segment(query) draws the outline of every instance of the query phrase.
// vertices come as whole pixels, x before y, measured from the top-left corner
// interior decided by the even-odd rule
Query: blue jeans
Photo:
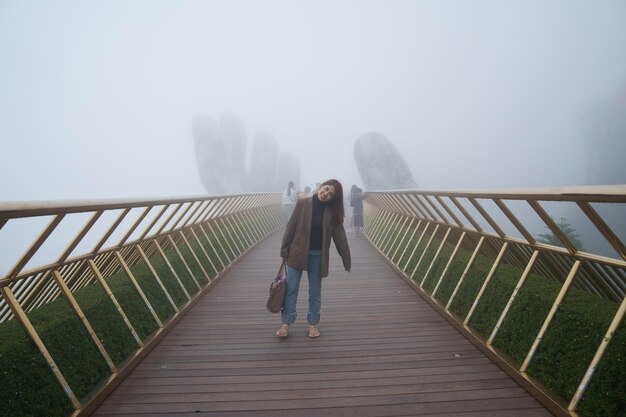
[[[307,316],[307,321],[309,325],[317,325],[320,319],[321,303],[321,250],[310,250],[309,254],[307,271],[309,287],[309,306]],[[297,317],[296,306],[300,283],[303,271],[287,266],[287,281],[285,299],[281,313],[282,322],[289,325],[294,323]]]

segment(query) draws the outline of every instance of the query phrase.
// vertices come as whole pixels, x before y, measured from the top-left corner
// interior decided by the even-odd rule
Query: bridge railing
[[[588,415],[612,415],[601,407],[621,407],[626,369],[623,353],[626,349],[626,332],[623,320],[626,309],[626,251],[623,243],[626,232],[626,186],[615,186],[473,192],[419,191],[369,192],[365,206],[365,235],[414,286],[481,343],[504,360],[523,377],[546,393],[562,409],[575,415],[583,398],[581,413]],[[598,252],[582,250],[583,242]]]
[[[0,276],[0,361],[3,367],[2,390],[9,397],[2,401],[2,408],[10,414],[57,415],[80,414],[93,397],[119,381],[119,375],[159,339],[167,328],[246,251],[284,223],[280,194],[266,193],[171,199],[44,203],[0,203],[0,233],[5,274]],[[20,381],[29,374],[31,381]],[[15,252],[20,244],[24,252]]]

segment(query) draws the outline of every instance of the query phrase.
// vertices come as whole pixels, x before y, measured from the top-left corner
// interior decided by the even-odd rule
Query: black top
[[[324,203],[319,200],[317,195],[313,195],[312,200],[312,217],[310,239],[310,250],[322,250],[322,245],[323,219],[326,203]]]

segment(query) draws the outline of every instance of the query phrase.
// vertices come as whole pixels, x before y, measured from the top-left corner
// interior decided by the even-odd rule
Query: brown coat
[[[293,213],[286,227],[281,246],[281,257],[287,259],[287,264],[295,269],[306,270],[308,266],[308,262],[310,239],[310,232],[312,220],[312,197],[297,200]],[[321,277],[328,277],[329,253],[330,241],[332,237],[338,252],[342,259],[346,271],[350,271],[351,267],[351,259],[350,252],[343,224],[332,224],[332,214],[330,210],[327,206],[324,211],[323,222],[321,265]]]

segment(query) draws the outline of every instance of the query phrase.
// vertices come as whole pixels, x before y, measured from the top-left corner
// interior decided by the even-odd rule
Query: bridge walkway
[[[307,281],[303,277],[298,308],[299,317],[286,340],[275,337],[274,332],[280,324],[280,317],[265,310],[268,286],[279,265],[278,253],[282,234],[280,230],[254,248],[207,292],[94,412],[94,416],[163,417],[183,416],[272,417],[330,416],[513,417],[546,417],[554,415],[523,388],[414,290],[367,241],[350,236],[353,270],[344,272],[339,258],[331,247],[330,276],[323,281],[323,304],[320,339],[309,339],[306,334]]]

